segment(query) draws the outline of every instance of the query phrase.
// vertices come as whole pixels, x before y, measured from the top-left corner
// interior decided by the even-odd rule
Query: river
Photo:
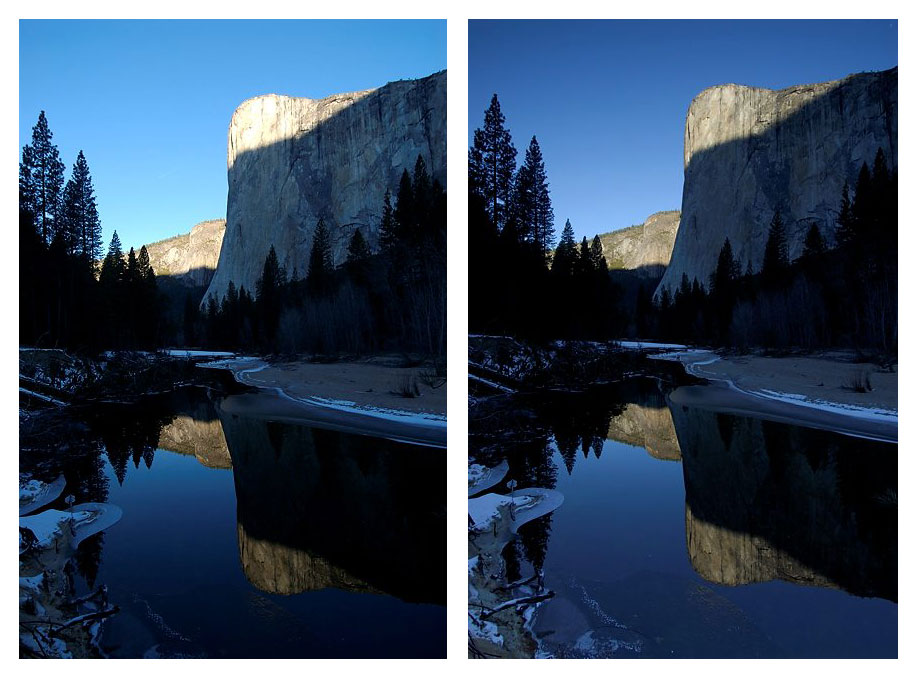
[[[236,395],[216,384],[189,387],[129,404],[101,404],[80,411],[66,447],[56,451],[31,448],[21,452],[21,469],[47,480],[62,472],[76,500],[116,503],[123,511],[121,522],[80,544],[74,578],[77,594],[103,583],[120,611],[105,623],[99,644],[110,657],[296,658],[301,657],[444,657],[446,653],[446,513],[443,483],[447,463],[442,450],[296,424],[274,422],[223,411]]]
[[[897,657],[897,445],[673,404],[669,386],[654,378],[633,378],[625,383],[577,392],[510,396],[515,441],[496,443],[495,420],[488,434],[472,436],[471,456],[487,466],[506,459],[519,488],[540,487],[561,491],[565,502],[555,512],[520,527],[519,538],[504,550],[509,581],[543,570],[545,587],[557,594],[538,608],[531,623],[540,655],[558,657]]]

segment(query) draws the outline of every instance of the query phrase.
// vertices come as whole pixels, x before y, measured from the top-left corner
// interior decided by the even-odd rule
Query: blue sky
[[[40,111],[44,109],[68,177],[78,151],[83,149],[92,174],[107,247],[114,228],[126,249],[188,231],[197,221],[226,216],[226,130],[234,110],[246,98],[267,93],[318,98],[337,93],[377,87],[393,80],[421,77],[446,68],[446,23],[442,21],[20,21],[19,147],[28,144]]]
[[[483,115],[493,93],[497,93],[521,162],[531,135],[537,135],[547,168],[558,234],[569,217],[578,238],[639,223],[655,211],[680,208],[683,177],[683,141],[685,117],[691,98],[707,87],[728,82],[771,88],[838,79],[854,72],[881,70],[897,65],[897,21],[471,21],[469,35],[469,141],[473,129],[482,125]]]

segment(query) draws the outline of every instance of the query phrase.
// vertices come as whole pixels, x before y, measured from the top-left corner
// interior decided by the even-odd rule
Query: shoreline
[[[400,442],[446,449],[446,382],[437,388],[418,383],[421,369],[394,367],[379,361],[321,364],[302,362],[269,363],[257,357],[238,357],[231,359],[199,364],[203,368],[228,370],[239,383],[259,389],[260,394],[239,394],[227,400],[222,408],[231,413],[293,423],[305,423],[337,431],[378,437]],[[418,397],[404,398],[388,389],[394,382],[413,380],[421,393]],[[400,408],[390,407],[395,400],[403,404]]]
[[[650,358],[680,362],[688,374],[706,380],[709,384],[680,387],[670,394],[675,404],[693,406],[720,412],[748,415],[769,420],[801,425],[873,440],[898,443],[897,372],[883,372],[872,364],[861,363],[826,357],[722,357],[709,350],[696,349],[655,355]],[[875,382],[872,392],[857,393],[847,388],[847,382],[853,377],[863,375]]]

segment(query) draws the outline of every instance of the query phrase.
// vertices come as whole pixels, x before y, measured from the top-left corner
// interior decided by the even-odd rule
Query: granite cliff
[[[228,469],[232,468],[232,463],[220,420],[216,419],[199,419],[186,415],[179,415],[160,430],[158,448],[181,454],[195,456],[201,464],[209,468]]]
[[[359,228],[373,247],[376,243],[384,192],[389,189],[395,194],[403,169],[411,172],[420,154],[432,176],[446,186],[446,70],[421,79],[392,82],[376,89],[315,99],[268,95],[246,100],[234,113],[228,130],[228,181],[227,228],[217,269],[205,298],[224,295],[229,281],[253,291],[271,245],[289,274],[305,277],[315,226],[322,216],[331,231],[334,263],[342,263],[352,233]]]
[[[883,72],[858,74],[836,81],[772,90],[729,84],[706,89],[690,103],[685,127],[684,158],[685,171],[680,223],[671,262],[656,292],[679,286],[683,273],[707,285],[723,241],[728,237],[744,271],[749,263],[755,272],[761,268],[769,223],[776,208],[785,222],[791,259],[800,256],[807,231],[814,222],[828,240],[832,242],[844,180],[852,186],[863,161],[871,165],[879,147],[884,151],[890,167],[897,167],[897,67]]]
[[[651,215],[641,224],[599,235],[607,263],[609,269],[637,270],[642,276],[656,276],[665,270],[670,261],[680,219],[680,211],[662,211]]]
[[[804,585],[841,588],[858,596],[897,598],[897,451],[883,444],[866,445],[864,441],[818,431],[673,404],[669,405],[681,453],[686,495],[685,516],[687,552],[694,569],[708,581],[733,586],[777,579]]]
[[[146,245],[150,262],[157,276],[167,276],[175,278],[187,286],[205,286],[209,284],[216,268],[224,234],[226,221],[222,218],[197,223],[190,232]]]

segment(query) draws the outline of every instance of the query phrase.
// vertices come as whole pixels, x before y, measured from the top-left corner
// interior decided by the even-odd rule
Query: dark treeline
[[[707,289],[699,280],[684,277],[675,292],[665,289],[653,306],[650,288],[638,304],[637,321],[646,333],[677,341],[707,343],[734,348],[847,347],[895,354],[897,347],[897,173],[889,170],[884,154],[879,148],[872,169],[864,162],[856,179],[855,190],[843,185],[834,243],[826,241],[815,223],[807,233],[801,257],[790,261],[787,230],[779,209],[772,218],[760,271],[755,274],[749,266],[743,273],[727,238],[723,244]]]
[[[101,226],[88,164],[82,151],[78,153],[70,179],[64,183],[64,168],[43,110],[33,130],[32,142],[23,148],[19,171],[20,343],[24,344],[94,352],[106,348],[150,348],[157,345],[160,307],[154,274],[144,246],[137,255],[132,248],[125,260],[116,231],[101,268],[98,263],[102,253]]]
[[[791,261],[782,204],[776,206],[760,271],[755,274],[750,263],[744,271],[726,238],[719,255],[717,268],[708,280],[683,278],[676,289],[663,289],[656,299],[657,279],[642,279],[637,273],[609,272],[599,238],[576,244],[568,220],[555,251],[553,215],[544,163],[535,136],[531,141],[523,164],[516,168],[516,153],[497,99],[494,95],[481,128],[475,130],[469,157],[469,319],[471,332],[546,340],[554,338],[611,339],[626,337],[684,342],[736,348],[844,347],[894,353],[897,346],[897,177],[880,149],[871,169],[865,162],[855,179],[855,190],[844,184],[834,241],[827,241],[815,223],[808,231],[801,257]]]
[[[537,138],[532,136],[522,166],[516,167],[516,152],[496,95],[485,114],[483,127],[475,130],[473,146],[469,150],[469,316],[471,332],[492,334],[509,334],[536,339],[590,337],[601,337],[615,333],[620,327],[620,317],[616,309],[617,289],[610,281],[599,237],[576,244],[571,224],[567,221],[554,256],[555,236],[554,217],[545,167]]]
[[[374,252],[359,228],[355,230],[349,243],[346,260],[338,267],[334,264],[330,229],[322,218],[317,223],[305,278],[289,277],[272,246],[255,289],[238,288],[231,282],[220,300],[210,295],[202,315],[191,299],[187,303],[184,321],[185,343],[206,345],[212,348],[290,353],[334,354],[339,352],[368,353],[388,350],[443,355],[446,343],[446,194],[439,182],[430,178],[424,160],[419,155],[412,175],[403,171],[394,203],[388,190],[383,197],[379,235],[379,250]]]

